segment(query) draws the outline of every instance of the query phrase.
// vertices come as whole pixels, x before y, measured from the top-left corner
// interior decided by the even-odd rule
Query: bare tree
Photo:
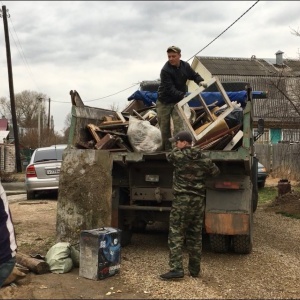
[[[51,126],[49,131],[47,125],[46,100],[50,98],[45,94],[27,90],[25,90],[15,95],[15,102],[17,122],[19,131],[20,144],[26,148],[38,148],[38,125],[39,111],[40,113],[40,135],[41,139],[40,142],[42,147],[51,145],[65,143],[66,138],[53,130],[54,126],[53,122],[53,118],[51,115]],[[11,106],[10,99],[1,96],[0,101],[0,113],[8,119],[11,118]]]
[[[39,104],[41,104],[41,112],[42,128],[46,120],[45,104],[43,100],[39,103],[39,99],[47,99],[47,95],[33,91],[25,90],[15,95],[15,102],[17,122],[18,126],[25,128],[30,128],[37,127],[38,117],[38,112]],[[3,97],[0,100],[0,111],[4,113],[7,118],[11,117],[11,105],[10,100]]]

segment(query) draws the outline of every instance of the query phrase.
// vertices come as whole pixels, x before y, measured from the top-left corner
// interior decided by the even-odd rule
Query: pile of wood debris
[[[178,103],[175,107],[186,129],[191,132],[195,139],[195,144],[202,149],[219,150],[231,150],[238,146],[241,142],[243,134],[242,130],[243,116],[243,110],[239,105],[233,104],[225,94],[225,107],[220,107],[216,106],[216,102],[210,105],[206,105],[200,94],[204,87],[200,87],[183,100]],[[159,129],[155,105],[149,107],[139,100],[132,100],[128,107],[121,112],[101,109],[101,118],[84,125],[85,135],[85,139],[76,140],[76,147],[83,149],[103,149],[115,152],[125,151],[128,152],[133,152],[137,151],[128,135],[128,129],[130,125],[130,118],[144,121]],[[79,95],[76,91],[70,93],[73,106],[85,107]],[[199,106],[193,107],[189,107],[188,102],[196,97],[199,97]],[[219,84],[215,79],[213,82]]]

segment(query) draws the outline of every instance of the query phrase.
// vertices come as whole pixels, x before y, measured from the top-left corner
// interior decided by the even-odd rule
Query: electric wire
[[[200,50],[197,53],[187,60],[188,61],[195,57],[195,56],[201,52],[205,49],[215,41],[222,35],[231,27],[236,23],[247,13],[261,0],[258,0],[249,8],[239,17],[232,23],[215,38],[213,40]],[[114,94],[102,97],[97,99],[90,100],[84,101],[87,102],[94,101],[102,99],[115,95],[124,91],[132,87],[134,86],[132,86],[130,87],[125,89],[121,91]]]
[[[193,58],[198,54],[208,47],[210,45],[215,41],[222,35],[231,27],[238,21],[247,13],[261,0],[258,0],[249,8],[238,18],[230,25],[224,30],[215,38],[213,40],[200,50],[194,55],[186,61],[192,60],[191,59]]]
[[[17,38],[18,44],[17,44],[11,32],[9,27],[8,27],[12,37],[14,41],[22,59],[25,64],[25,65],[32,80],[36,86],[38,91],[39,90],[40,90],[35,80],[34,79],[32,72],[25,55],[21,44],[17,33],[13,24],[12,17],[10,16],[9,18],[12,25],[12,27]],[[18,43],[20,47],[21,51],[19,50]]]
[[[188,61],[195,57],[198,54],[204,50],[209,46],[221,36],[230,28],[236,23],[247,13],[261,0],[258,0],[249,8],[224,30],[215,38],[204,47],[200,50],[197,53],[187,60]],[[140,84],[140,82],[137,83],[132,85],[115,93],[94,99],[89,100],[85,100],[85,102],[91,102],[100,100],[114,96],[132,88],[132,87],[136,86]],[[18,39],[23,55],[21,54],[22,59],[24,60],[25,58],[25,64],[28,70],[29,73],[30,71],[29,65],[24,53],[20,42],[19,39]],[[54,100],[51,99],[52,102],[61,103],[67,103],[69,104],[71,102]],[[18,37],[13,25],[12,20],[11,21],[12,25],[17,37],[18,38]],[[37,85],[33,78],[31,74],[30,75],[31,77],[36,86],[38,86]],[[13,39],[17,47],[19,52],[20,52],[16,42],[15,41],[13,37]]]

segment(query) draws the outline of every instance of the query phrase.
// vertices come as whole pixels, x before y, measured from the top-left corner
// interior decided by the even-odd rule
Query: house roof
[[[215,57],[195,56],[214,76],[221,75],[225,75],[258,76],[277,76],[283,72],[285,76],[300,76],[300,60],[293,60],[289,59],[283,60],[283,65],[281,66],[276,65],[276,62],[272,63],[273,59],[257,59],[254,55],[250,58],[242,58],[220,57]]]
[[[255,124],[260,117],[265,119],[266,124],[273,127],[283,126],[288,127],[299,128],[300,124],[300,117],[298,112],[300,109],[300,104],[299,93],[296,88],[300,86],[300,60],[295,60],[287,59],[282,61],[282,65],[276,65],[276,59],[258,59],[254,56],[250,58],[211,57],[199,56],[194,57],[214,76],[218,76],[221,82],[241,81],[249,83],[252,86],[253,90],[268,91],[268,98],[261,100],[255,100],[253,107],[253,119]],[[278,86],[289,98],[285,97],[275,86]]]

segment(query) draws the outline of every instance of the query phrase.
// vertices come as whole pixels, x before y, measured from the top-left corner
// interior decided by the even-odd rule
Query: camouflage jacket
[[[192,194],[197,194],[197,195],[205,193],[205,181],[207,177],[212,176],[212,177],[217,176],[220,172],[219,168],[212,162],[212,160],[206,157],[199,148],[193,147],[189,147],[181,149],[174,147],[172,151],[167,154],[167,160],[172,163],[174,167],[173,180],[173,189],[175,194],[181,193]]]

